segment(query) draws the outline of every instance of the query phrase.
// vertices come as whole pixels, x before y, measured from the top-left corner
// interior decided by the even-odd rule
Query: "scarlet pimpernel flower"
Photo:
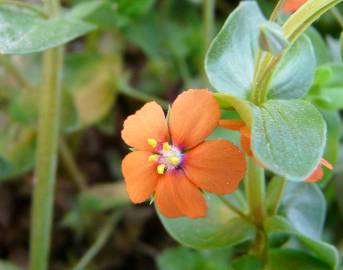
[[[239,120],[225,119],[221,120],[220,119],[219,126],[220,126],[224,128],[240,132],[240,139],[241,145],[244,150],[248,156],[252,157],[263,167],[265,167],[262,163],[255,158],[251,149],[251,132],[250,130],[243,121]],[[320,162],[309,177],[305,179],[305,182],[310,183],[316,182],[321,180],[324,174],[324,172],[322,168],[322,165],[326,167],[332,171],[333,167],[327,160],[323,159],[322,158]]]
[[[133,148],[133,152],[129,153],[122,162],[122,169],[129,197],[135,203],[142,203],[153,195],[157,206],[161,214],[171,218],[182,216],[193,218],[206,216],[207,206],[201,190],[221,195],[233,192],[237,189],[245,173],[246,165],[243,153],[232,143],[223,139],[206,141],[206,139],[218,125],[220,117],[220,109],[213,95],[207,90],[188,90],[179,95],[172,106],[167,120],[162,108],[155,102],[147,103],[133,115],[129,116],[124,123],[124,127],[122,131],[122,139]]]
[[[292,13],[294,12],[304,4],[307,0],[287,0],[283,6],[283,8],[282,8],[284,12],[288,13]]]

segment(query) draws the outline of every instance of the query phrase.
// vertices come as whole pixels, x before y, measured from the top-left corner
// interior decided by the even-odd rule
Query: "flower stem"
[[[59,144],[59,150],[61,159],[65,167],[69,174],[75,182],[77,186],[80,191],[84,190],[86,187],[86,183],[87,183],[86,179],[84,175],[79,169],[76,163],[72,153],[64,139],[60,139]]]
[[[342,29],[343,29],[343,17],[338,8],[337,7],[333,7],[331,10],[331,11],[334,16],[336,20],[339,24]]]
[[[140,92],[130,86],[123,80],[119,80],[117,83],[117,85],[119,93],[120,93],[138,100],[145,102],[153,101],[154,100],[161,105],[164,109],[168,109],[168,102],[150,95]]]
[[[275,21],[277,18],[283,6],[286,1],[287,0],[279,0],[272,13],[269,20],[271,21]]]
[[[61,95],[61,88],[60,81],[62,68],[63,54],[63,48],[59,47],[45,51],[43,59],[43,84],[40,92],[39,111],[38,136],[35,172],[35,182],[33,195],[33,199],[31,223],[30,256],[30,270],[46,270],[48,267],[51,228],[53,215],[53,201],[57,162],[57,154],[59,131],[59,122]],[[58,14],[59,10],[59,2],[56,0],[46,0],[46,6],[50,16],[54,16]]]
[[[116,225],[120,219],[122,212],[120,211],[115,211],[108,219],[108,220],[104,226],[99,233],[99,234],[96,240],[73,269],[74,270],[82,270],[86,268],[86,267],[99,252],[101,249],[106,243],[108,239],[111,235],[115,227],[115,223]]]
[[[203,20],[204,30],[203,28],[204,34],[204,42],[203,61],[204,63],[206,57],[207,51],[211,43],[214,36],[215,26],[215,12],[216,0],[204,0],[203,3]],[[206,73],[204,68],[202,68],[201,73],[202,73],[203,83],[208,84],[208,81]]]
[[[277,176],[273,178],[269,184],[268,189],[268,193],[267,206],[268,214],[273,216],[273,215],[277,214],[278,209],[279,209],[286,186],[287,182],[286,181],[283,177],[279,177]]]
[[[262,227],[264,222],[265,214],[265,182],[264,169],[257,164],[253,158],[248,158],[248,168],[245,180],[245,190],[248,201],[251,216],[253,220],[257,227]]]
[[[218,195],[217,197],[232,211],[234,212],[243,219],[248,220],[246,221],[250,221],[250,218],[239,209],[239,208],[232,204],[222,196]]]

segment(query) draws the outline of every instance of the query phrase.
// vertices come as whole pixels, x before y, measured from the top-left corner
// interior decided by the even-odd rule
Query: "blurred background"
[[[120,167],[122,158],[129,150],[120,137],[123,120],[133,113],[147,101],[156,100],[166,108],[181,91],[189,88],[208,87],[203,68],[204,55],[213,35],[218,31],[228,15],[237,5],[239,1],[221,0],[107,0],[85,19],[97,25],[97,30],[68,44],[66,48],[63,77],[62,119],[57,186],[55,190],[55,207],[50,270],[71,269],[80,262],[80,258],[90,256],[92,260],[85,269],[94,270],[126,269],[137,270],[171,270],[175,269],[198,270],[212,270],[229,269],[230,249],[196,252],[186,248],[178,248],[178,244],[165,232],[152,206],[146,205],[133,206],[128,200],[123,183]],[[30,220],[30,211],[36,136],[38,88],[41,78],[41,53],[22,56],[0,56],[0,266],[0,270],[13,270],[27,267]],[[343,252],[343,161],[341,157],[335,168],[333,179],[324,189],[327,202],[327,220],[325,228],[325,240],[334,244]],[[342,63],[339,39],[342,27],[336,17],[329,13],[314,24],[329,47],[332,61]],[[211,20],[206,12],[206,5],[215,4],[215,24],[212,31]],[[270,14],[275,1],[259,1],[266,15]],[[67,8],[88,0],[63,0],[63,7]],[[343,90],[343,72],[338,85]],[[343,106],[343,98],[336,101]],[[338,129],[336,136],[341,137]]]

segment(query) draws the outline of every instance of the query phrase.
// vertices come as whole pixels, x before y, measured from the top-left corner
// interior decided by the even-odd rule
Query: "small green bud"
[[[281,53],[289,44],[289,42],[285,36],[281,27],[276,23],[268,21],[269,22],[264,23],[260,25],[260,30],[259,41],[261,49],[262,49],[271,53],[274,55],[277,55]]]

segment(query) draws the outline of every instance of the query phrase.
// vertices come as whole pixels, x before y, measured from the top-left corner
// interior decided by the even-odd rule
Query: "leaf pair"
[[[258,106],[250,102],[254,85],[257,53],[259,49],[259,37],[260,25],[265,24],[266,20],[260,10],[256,2],[248,1],[242,3],[229,17],[209,49],[205,65],[209,80],[216,91],[221,92],[221,104],[243,110],[245,115],[241,118],[250,118],[251,122],[246,123],[252,130],[252,148],[255,155],[268,169],[291,180],[302,181],[307,178],[318,164],[323,154],[326,138],[326,126],[321,114],[308,101],[296,100],[306,95],[312,83],[316,66],[315,53],[310,39],[302,35],[291,47],[286,50],[274,70],[273,76],[267,86],[267,101]],[[250,113],[250,117],[245,116]]]

